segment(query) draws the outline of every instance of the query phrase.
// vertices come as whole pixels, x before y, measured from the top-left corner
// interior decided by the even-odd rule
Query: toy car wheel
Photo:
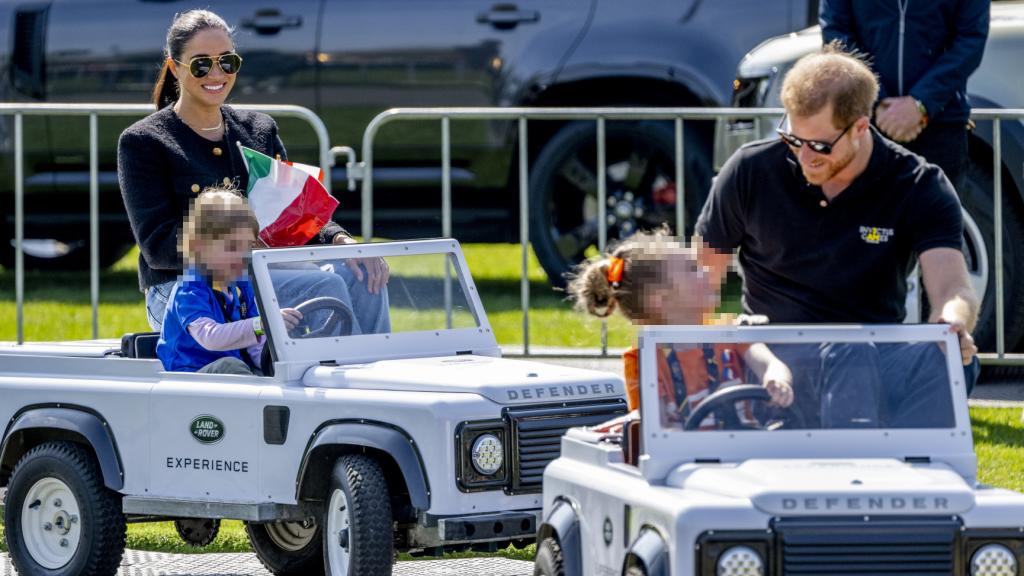
[[[322,533],[316,521],[311,518],[303,522],[276,522],[256,524],[247,522],[245,529],[251,545],[260,561],[269,571],[277,576],[311,576],[322,575],[324,569],[322,541]]]
[[[564,574],[562,551],[559,544],[555,538],[551,537],[546,537],[538,546],[535,561],[534,576],[563,576]]]
[[[6,495],[4,521],[7,528],[6,536],[12,562],[19,574],[115,574],[122,558],[125,544],[126,524],[121,507],[121,495],[105,487],[99,467],[92,454],[82,446],[69,442],[47,442],[32,449],[20,459],[12,474]]]
[[[366,456],[358,454],[348,454],[340,457],[335,464],[322,523],[325,528],[324,553],[327,574],[333,576],[390,575],[393,562],[393,538],[392,521],[387,486],[382,472],[377,462]]]
[[[220,524],[220,519],[186,518],[174,520],[174,525],[177,533],[182,540],[191,547],[201,548],[207,546],[215,540],[219,532]]]

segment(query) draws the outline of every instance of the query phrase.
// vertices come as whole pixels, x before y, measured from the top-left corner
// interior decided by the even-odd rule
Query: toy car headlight
[[[507,484],[511,462],[506,457],[506,449],[505,445],[507,434],[504,421],[499,420],[464,422],[457,426],[455,438],[456,460],[456,477],[460,490],[465,492],[502,489]]]
[[[718,559],[716,572],[717,576],[763,576],[765,572],[764,560],[755,550],[747,546],[733,546],[721,554]]]
[[[1017,574],[1017,561],[1012,551],[1003,545],[994,543],[981,546],[972,556],[970,568],[971,576],[1012,576]]]
[[[494,434],[482,434],[474,440],[471,450],[471,459],[474,468],[481,474],[491,476],[500,470],[504,459],[504,451],[502,443]]]

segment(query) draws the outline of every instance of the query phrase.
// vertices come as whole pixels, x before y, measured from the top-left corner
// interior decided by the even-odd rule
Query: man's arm
[[[970,334],[977,322],[979,306],[978,300],[970,281],[963,255],[959,250],[948,248],[934,248],[924,251],[919,257],[923,279],[929,301],[934,304],[927,321],[935,323],[947,323],[951,325],[951,330],[959,335],[963,363],[967,365],[978,351]]]
[[[863,51],[856,41],[856,34],[851,0],[821,0],[819,10],[819,21],[824,46],[837,41],[848,51]]]
[[[981,62],[989,30],[990,4],[989,0],[968,0],[960,3],[960,7],[953,21],[956,30],[954,39],[949,47],[934,63],[925,75],[910,89],[909,94],[922,102],[931,118],[937,116],[952,99],[956,91],[965,85],[968,77],[977,69]]]

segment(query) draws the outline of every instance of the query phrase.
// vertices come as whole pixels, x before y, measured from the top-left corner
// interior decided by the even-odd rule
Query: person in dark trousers
[[[862,61],[829,45],[822,52],[803,57],[785,76],[780,97],[787,113],[778,129],[779,138],[754,142],[739,149],[722,167],[695,227],[706,248],[700,251],[714,278],[722,276],[735,249],[743,276],[742,303],[744,313],[766,315],[771,323],[901,323],[906,315],[907,272],[919,262],[929,301],[934,304],[928,322],[945,323],[957,334],[968,389],[977,377],[978,363],[971,331],[977,319],[978,304],[960,248],[963,226],[960,203],[951,184],[940,169],[882,136],[869,121],[879,88],[874,74]],[[815,390],[820,398],[820,420],[825,427],[873,427],[881,424],[914,427],[944,426],[952,409],[947,382],[920,368],[894,379],[894,367],[902,374],[916,365],[942,369],[935,346],[915,346],[911,349],[880,346],[830,346],[824,349],[773,351],[792,369],[798,402]],[[880,374],[897,384],[882,385]]]
[[[876,126],[890,138],[942,168],[956,189],[962,193],[966,175],[967,157],[967,134],[970,110],[966,88],[968,77],[980,66],[989,29],[990,0],[821,0],[819,14],[824,44],[839,41],[847,50],[864,54],[881,82],[874,118]]]

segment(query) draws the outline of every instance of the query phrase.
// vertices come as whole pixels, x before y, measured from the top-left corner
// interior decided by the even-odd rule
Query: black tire
[[[311,518],[307,523],[288,522],[266,523],[246,523],[245,528],[250,543],[258,558],[266,569],[277,576],[322,576],[324,572],[322,533],[320,526]]]
[[[391,576],[394,559],[392,518],[387,485],[379,464],[373,459],[361,454],[347,454],[338,458],[334,467],[321,523],[325,532],[323,554],[326,573],[332,576]]]
[[[981,351],[990,352],[996,350],[995,248],[994,244],[995,232],[992,193],[994,187],[991,168],[972,159],[968,164],[965,188],[961,193],[962,204],[967,214],[965,218],[965,237],[963,249],[967,264],[981,302],[978,322],[973,335]],[[1004,292],[1004,319],[1006,352],[1013,351],[1024,336],[1024,226],[1020,212],[1010,198],[1011,191],[1004,190],[1003,216]],[[985,253],[981,253],[977,244],[980,238],[985,244]],[[984,284],[984,291],[978,290]]]
[[[625,572],[624,576],[647,576],[646,570],[641,566],[634,564],[628,568]]]
[[[174,527],[180,539],[191,547],[202,548],[211,544],[217,537],[221,523],[219,519],[186,518],[174,520]]]
[[[121,495],[105,487],[99,466],[91,452],[77,444],[64,441],[53,441],[36,446],[22,457],[12,473],[5,498],[4,522],[11,561],[19,574],[27,576],[115,575],[120,565],[125,546],[126,524],[121,505]],[[39,514],[38,520],[22,514],[27,505],[29,514]]]
[[[530,240],[540,263],[554,286],[564,286],[566,274],[598,246],[596,156],[596,128],[594,122],[573,122],[558,131],[542,149],[532,167],[529,185],[530,195]],[[651,230],[666,222],[673,227],[676,220],[675,137],[671,122],[607,122],[606,127],[606,196],[616,204],[608,208],[608,242],[624,238],[639,230]],[[698,123],[688,123],[685,130],[685,153],[686,235],[690,234],[710,185],[709,140]]]
[[[564,564],[563,553],[557,540],[553,537],[547,537],[541,541],[537,548],[535,559],[534,576],[564,576]]]

